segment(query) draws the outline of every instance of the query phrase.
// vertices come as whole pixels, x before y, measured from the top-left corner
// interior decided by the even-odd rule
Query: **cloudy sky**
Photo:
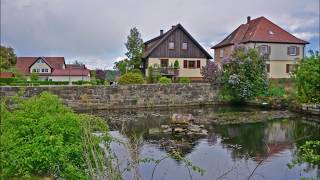
[[[310,42],[306,49],[319,49],[319,0],[244,0],[238,1],[222,0],[1,0],[1,44],[11,46],[15,49],[18,56],[65,56],[67,63],[77,60],[84,62],[91,68],[111,69],[114,62],[122,58],[126,50],[124,44],[130,29],[135,26],[141,32],[143,40],[147,40],[158,35],[160,29],[168,30],[172,25],[180,23],[212,54],[211,46],[220,41],[233,30],[241,24],[246,22],[246,18],[249,14],[253,18],[264,16],[298,37]]]

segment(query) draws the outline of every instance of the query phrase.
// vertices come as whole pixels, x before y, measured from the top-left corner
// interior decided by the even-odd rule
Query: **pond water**
[[[152,174],[154,179],[170,179],[174,180],[183,179],[246,179],[258,179],[293,180],[302,177],[320,177],[320,169],[306,164],[298,165],[291,169],[286,165],[298,156],[297,149],[307,140],[320,140],[320,124],[295,115],[285,111],[271,111],[244,107],[212,106],[201,107],[174,108],[164,109],[139,110],[97,111],[91,112],[106,119],[111,130],[111,134],[123,143],[113,143],[112,148],[119,158],[118,163],[122,169],[130,166],[130,170],[123,172],[124,179],[152,179]],[[185,162],[167,156],[174,151],[179,152],[183,159],[191,160],[192,164],[205,170],[203,175],[185,167]],[[194,124],[201,133],[185,129],[181,132],[175,131],[176,125],[172,126],[172,119],[180,119],[187,119],[187,126]],[[158,163],[152,162],[138,162],[139,159],[144,159],[149,157],[159,160],[165,158]]]

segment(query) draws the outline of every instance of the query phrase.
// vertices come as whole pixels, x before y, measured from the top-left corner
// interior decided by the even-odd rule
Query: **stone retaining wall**
[[[156,84],[134,85],[125,85],[116,87],[106,86],[49,86],[27,87],[14,87],[4,86],[0,87],[1,92],[0,97],[7,97],[16,95],[18,92],[22,92],[23,96],[27,98],[39,94],[44,91],[46,91],[58,95],[66,105],[76,110],[103,109],[137,108],[148,107],[182,106],[190,105],[213,104],[216,102],[217,90],[209,84],[203,83],[194,83],[190,84],[172,84],[166,85]]]
[[[301,111],[308,114],[319,115],[320,115],[320,104],[302,104],[301,107]]]

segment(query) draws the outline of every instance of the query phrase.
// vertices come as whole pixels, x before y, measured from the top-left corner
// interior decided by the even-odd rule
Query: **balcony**
[[[177,69],[175,69],[171,67],[158,67],[160,68],[155,68],[154,71],[157,75],[158,74],[166,76],[178,76],[179,74],[179,70]]]

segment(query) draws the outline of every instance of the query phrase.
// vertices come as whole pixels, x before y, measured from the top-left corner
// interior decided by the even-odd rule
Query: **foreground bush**
[[[9,111],[3,102],[1,102],[1,144],[0,148],[1,156],[1,167],[0,174],[5,178],[9,179],[13,177],[48,176],[56,178],[60,177],[66,179],[88,179],[93,174],[98,175],[95,171],[101,167],[91,159],[94,158],[99,162],[99,156],[103,157],[99,151],[98,143],[99,143],[108,136],[95,137],[91,132],[100,131],[106,132],[108,129],[105,123],[102,119],[87,115],[79,115],[75,113],[69,108],[63,105],[56,96],[45,92],[40,95],[26,100],[17,99],[17,108]]]
[[[186,77],[182,77],[179,79],[179,83],[187,84],[191,82],[190,78]]]
[[[304,59],[299,62],[293,75],[295,83],[295,85],[297,89],[298,101],[302,102],[303,103],[320,103],[320,58],[319,54],[314,55],[314,53],[311,57],[307,58]]]
[[[144,82],[143,76],[139,73],[133,73],[129,72],[131,73],[127,73],[121,76],[118,83],[122,85],[127,84],[143,84]]]
[[[161,84],[168,84],[172,83],[172,80],[166,77],[161,77],[158,82]]]

